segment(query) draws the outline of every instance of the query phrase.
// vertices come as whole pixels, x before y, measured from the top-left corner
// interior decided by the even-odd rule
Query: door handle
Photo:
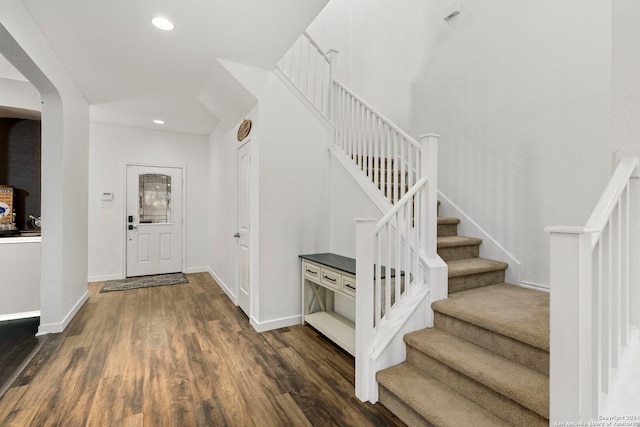
[[[128,225],[128,230],[132,230],[137,229],[137,227],[131,224]]]
[[[240,237],[240,233],[238,232],[236,232],[233,236],[234,238],[238,238]]]

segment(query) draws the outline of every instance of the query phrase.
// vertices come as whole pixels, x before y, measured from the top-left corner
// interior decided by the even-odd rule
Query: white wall
[[[253,326],[260,331],[299,323],[301,312],[300,254],[329,251],[330,222],[329,217],[329,154],[327,145],[332,134],[290,91],[274,73],[269,73],[259,89],[251,89],[258,99],[258,106],[246,114],[253,124],[250,136],[252,143],[252,234],[252,295],[250,319]],[[211,167],[210,237],[212,274],[225,288],[232,299],[236,299],[236,241],[232,236],[237,230],[237,148],[236,132],[242,118],[238,118],[235,122],[222,122],[210,137]]]
[[[237,156],[238,142],[236,138],[237,127],[239,123],[221,122],[210,136],[209,141],[209,168],[210,172],[209,181],[209,257],[209,264],[212,274],[216,280],[236,303],[236,240],[233,236],[237,230]],[[256,131],[256,117],[251,114],[246,117],[253,121],[252,139]]]
[[[40,95],[34,86],[29,82],[0,77],[0,106],[4,106],[37,111],[41,111]]]
[[[41,318],[39,333],[61,332],[88,297],[86,284],[87,272],[86,256],[87,250],[87,201],[89,114],[88,105],[41,33],[28,12],[19,0],[7,0],[0,3],[0,52],[39,90],[42,103],[42,215],[43,221],[41,255],[41,284],[40,288]]]
[[[129,127],[97,123],[91,123],[89,167],[89,250],[88,255],[89,281],[99,281],[124,277],[125,204],[125,163],[175,166],[185,166],[185,190],[183,194],[186,202],[185,219],[185,240],[186,244],[185,261],[187,272],[208,271],[207,249],[208,221],[208,142],[206,136]],[[101,195],[104,191],[114,193],[113,208],[101,208]]]
[[[328,145],[332,137],[332,131],[324,126],[295,96],[273,72],[267,80],[260,99],[259,158],[259,254],[259,301],[256,321],[265,328],[280,321],[291,324],[299,323],[301,312],[301,294],[300,263],[297,255],[329,251],[329,158]]]
[[[0,283],[0,321],[33,316],[40,311],[40,238],[5,238],[0,244],[0,257],[3,266]]]
[[[613,67],[612,71],[613,77],[613,107],[612,111],[613,127],[613,149],[626,148],[636,148],[640,147],[640,87],[638,80],[640,73],[640,55],[637,50],[640,45],[640,3],[635,0],[613,0],[612,5],[612,22],[613,26],[612,37],[613,50],[612,57]]]
[[[522,281],[532,284],[548,286],[548,237],[542,229],[548,225],[559,224],[580,225],[586,220],[611,172],[611,2],[570,0],[559,3],[552,0],[531,3],[502,0],[462,2],[462,13],[449,21],[442,20],[448,2],[411,0],[391,4],[381,0],[333,0],[348,3],[350,18],[348,52],[341,52],[341,61],[349,61],[351,87],[368,102],[415,137],[430,132],[441,134],[439,189],[522,262]],[[321,44],[327,32],[313,35]],[[344,22],[344,17],[325,17],[337,23]],[[316,28],[330,28],[316,23]]]
[[[356,238],[354,217],[372,218],[378,221],[382,216],[375,205],[340,163],[333,157],[330,164],[330,242],[331,248],[330,252],[349,257],[355,258]]]

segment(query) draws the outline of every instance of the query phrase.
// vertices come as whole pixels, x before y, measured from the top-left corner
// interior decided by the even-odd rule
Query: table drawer
[[[340,273],[330,269],[322,268],[321,271],[321,283],[325,286],[338,290],[341,290],[342,282]]]
[[[343,292],[354,297],[355,297],[356,293],[356,281],[355,277],[348,276],[343,274],[342,279],[342,288]]]
[[[320,266],[311,263],[305,262],[304,261],[303,266],[304,276],[309,279],[319,282],[321,277],[321,270]]]

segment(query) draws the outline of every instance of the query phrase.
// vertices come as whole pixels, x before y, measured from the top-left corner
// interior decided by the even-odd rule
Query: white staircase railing
[[[583,227],[552,226],[544,229],[549,232],[551,246],[550,275],[550,422],[580,421],[585,423],[598,419],[621,362],[631,343],[631,337],[637,332],[631,322],[629,300],[631,286],[639,286],[630,280],[630,262],[636,262],[637,253],[631,254],[630,238],[637,232],[640,221],[634,208],[637,198],[638,157],[628,157],[621,160],[591,216]]]
[[[279,70],[334,126],[334,145],[370,179],[371,185],[378,188],[392,207],[374,228],[373,220],[358,220],[356,226],[356,274],[358,286],[356,297],[356,396],[364,401],[376,402],[378,393],[375,372],[405,359],[397,360],[398,354],[403,352],[404,346],[401,340],[392,351],[384,353],[389,345],[409,324],[421,328],[434,325],[430,302],[447,297],[447,266],[436,254],[437,212],[437,149],[439,135],[427,135],[416,141],[333,78],[332,71],[337,52],[324,53],[305,32],[277,65]]]
[[[341,83],[333,81],[333,120],[336,131],[334,144],[344,151],[384,194],[392,204],[400,200],[413,185],[417,182],[420,169],[420,144],[414,139],[371,107]]]
[[[330,99],[332,76],[331,57],[338,53],[335,51],[323,52],[314,40],[305,32],[298,39],[278,63],[277,67],[325,117],[329,118],[331,104]]]
[[[356,299],[356,396],[362,400],[377,401],[378,392],[375,372],[404,360],[395,356],[383,361],[378,360],[382,351],[397,334],[408,319],[408,314],[424,300],[427,314],[421,327],[433,327],[433,315],[430,309],[430,303],[445,298],[447,294],[447,266],[436,254],[437,212],[437,157],[438,135],[429,135],[421,138],[421,162],[423,170],[419,171],[422,176],[386,214],[374,225],[372,220],[362,219],[357,220],[356,241],[356,276],[359,284]]]

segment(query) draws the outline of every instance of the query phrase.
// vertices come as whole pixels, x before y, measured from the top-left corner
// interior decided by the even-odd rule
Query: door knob
[[[233,236],[234,238],[238,238],[240,237],[240,233],[238,232],[236,232]]]
[[[128,230],[132,230],[137,229],[137,227],[131,224],[128,225]]]

